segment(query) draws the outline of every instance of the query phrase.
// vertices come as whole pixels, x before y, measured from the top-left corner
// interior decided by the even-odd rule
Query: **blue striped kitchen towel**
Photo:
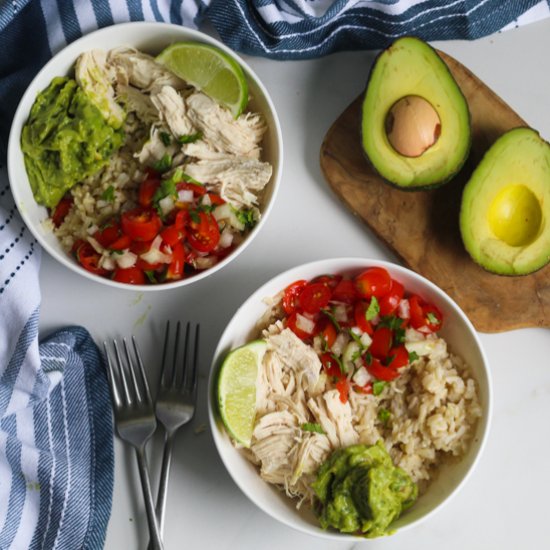
[[[40,249],[17,214],[9,189],[6,173],[2,168],[0,172],[0,550],[52,549],[71,550],[102,548],[111,507],[113,480],[113,428],[111,414],[104,414],[111,409],[108,384],[99,352],[87,331],[80,327],[71,327],[60,330],[39,344],[38,339],[40,296],[38,277]]]

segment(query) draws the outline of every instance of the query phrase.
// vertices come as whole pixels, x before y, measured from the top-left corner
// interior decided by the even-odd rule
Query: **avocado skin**
[[[384,182],[398,189],[408,191],[424,191],[438,188],[452,180],[463,167],[469,155],[472,143],[471,130],[471,117],[466,99],[446,64],[434,48],[419,38],[412,36],[405,36],[396,40],[387,48],[379,52],[375,59],[368,76],[363,100],[361,132],[362,149],[367,161]],[[425,178],[421,182],[413,179],[409,182],[401,181],[399,177],[391,177],[380,162],[376,160],[374,152],[369,153],[366,142],[373,129],[366,126],[365,121],[367,116],[366,109],[367,97],[372,87],[377,68],[384,61],[384,57],[392,56],[392,51],[401,46],[407,46],[411,48],[421,48],[435,63],[437,68],[447,81],[455,96],[462,120],[460,136],[461,146],[459,155],[452,167],[444,172],[434,173],[433,177]],[[408,95],[419,95],[430,102],[434,107],[430,94],[415,94],[415,89],[409,89],[401,94],[397,94],[391,104],[386,106],[382,114],[384,119],[390,107],[399,99]],[[383,146],[395,156],[414,164],[418,163],[416,159],[408,159],[400,155],[393,149],[386,136],[383,123],[379,130],[383,135]],[[446,139],[446,130],[442,125],[441,133],[438,142]],[[447,156],[448,150],[441,151],[443,156]],[[438,113],[441,118],[441,111],[436,109]],[[449,151],[456,149],[452,146]],[[424,157],[425,153],[418,159]]]
[[[459,221],[461,237],[466,250],[474,261],[486,271],[503,276],[522,276],[538,271],[550,262],[550,180],[550,144],[541,138],[537,131],[528,127],[518,127],[504,133],[493,143],[477,166],[463,189]],[[541,220],[535,236],[524,245],[511,245],[495,235],[491,225],[491,210],[499,193],[518,185],[526,187],[538,201],[541,210]]]

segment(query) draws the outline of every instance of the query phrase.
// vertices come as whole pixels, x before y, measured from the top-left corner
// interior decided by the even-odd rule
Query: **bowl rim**
[[[226,470],[233,481],[250,501],[259,509],[274,519],[291,528],[311,536],[338,541],[361,541],[370,540],[359,536],[321,529],[320,525],[316,528],[311,528],[289,521],[275,510],[267,509],[262,506],[244,484],[234,476],[222,447],[228,437],[225,433],[218,414],[215,396],[217,375],[219,371],[221,358],[226,351],[223,347],[223,341],[239,315],[250,303],[266,297],[266,288],[276,286],[282,289],[294,279],[299,279],[304,271],[318,268],[319,274],[373,267],[381,267],[413,278],[433,292],[461,318],[477,347],[481,358],[482,371],[485,375],[486,393],[482,416],[480,420],[484,420],[483,428],[480,432],[478,448],[462,478],[438,505],[421,517],[399,528],[395,534],[404,532],[423,523],[442,509],[459,493],[475,470],[486,447],[492,423],[493,409],[493,386],[490,365],[477,331],[465,313],[450,295],[424,276],[406,267],[389,261],[355,256],[347,256],[315,260],[302,264],[295,265],[278,273],[254,290],[236,310],[222,332],[212,358],[208,382],[208,416],[210,428],[217,452]]]
[[[7,171],[10,188],[16,207],[26,226],[41,247],[54,259],[74,272],[97,283],[123,290],[146,292],[172,289],[189,285],[199,281],[219,271],[242,253],[254,239],[266,222],[274,206],[281,185],[284,156],[281,123],[272,99],[266,87],[256,73],[240,55],[214,37],[198,30],[166,22],[137,21],[118,23],[92,31],[71,42],[54,54],[36,74],[28,85],[20,99],[10,127],[7,152]],[[277,161],[273,168],[270,199],[264,207],[259,221],[244,241],[227,256],[213,266],[190,277],[167,283],[151,285],[133,285],[119,282],[96,275],[84,269],[71,259],[67,253],[52,249],[25,208],[20,206],[22,201],[17,182],[21,179],[15,172],[18,164],[16,156],[20,147],[20,134],[33,103],[29,98],[37,93],[41,88],[37,83],[44,78],[61,59],[66,59],[73,64],[79,54],[100,42],[102,36],[116,34],[122,30],[133,33],[133,37],[119,44],[132,46],[132,41],[157,37],[162,41],[162,33],[168,29],[172,34],[181,34],[181,41],[190,40],[204,42],[215,46],[225,52],[242,67],[248,80],[252,81],[263,97],[272,119],[274,143],[273,147],[277,152]],[[24,184],[30,185],[23,162],[22,170],[25,176]],[[145,31],[150,34],[144,36],[140,34]],[[175,42],[174,38],[165,45]],[[30,102],[29,109],[24,108]]]

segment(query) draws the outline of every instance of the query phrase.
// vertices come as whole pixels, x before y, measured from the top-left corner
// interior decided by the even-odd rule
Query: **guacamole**
[[[335,451],[321,467],[312,486],[319,500],[318,516],[323,529],[331,527],[343,532],[363,535],[369,538],[392,534],[388,527],[399,515],[413,504],[417,496],[417,487],[406,472],[394,466],[392,461],[382,442],[378,441],[375,446],[357,445]]]
[[[123,143],[124,134],[121,129],[115,129],[109,125],[99,110],[74,80],[66,77],[55,77],[46,89],[39,93],[32,107],[29,118],[22,131],[21,145],[27,172],[34,196],[38,203],[53,208],[71,187],[85,178],[98,172],[109,160],[111,156]]]

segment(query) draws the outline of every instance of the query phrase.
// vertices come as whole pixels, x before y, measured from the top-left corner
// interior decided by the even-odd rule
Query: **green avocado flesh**
[[[39,93],[31,109],[30,116],[22,131],[21,144],[25,165],[35,200],[46,207],[53,208],[71,187],[85,178],[98,172],[109,160],[112,154],[122,145],[124,136],[122,129],[116,130],[109,125],[98,109],[77,84],[75,80],[64,77],[55,77],[46,89]]]
[[[380,440],[375,446],[357,445],[335,451],[321,467],[312,486],[320,502],[319,517],[321,525],[324,529],[331,527],[345,533],[352,533],[371,538],[391,534],[390,525],[401,513],[412,505],[416,499],[418,491],[416,485],[404,471],[394,466],[392,461],[382,442]]]
[[[362,108],[362,145],[366,155],[377,172],[386,180],[403,189],[419,189],[433,187],[445,183],[455,175],[463,165],[469,153],[471,142],[470,117],[467,102],[446,65],[433,48],[421,40],[413,37],[405,37],[397,40],[379,55],[370,73]],[[429,128],[433,135],[439,133],[434,143],[417,156],[406,156],[396,150],[388,138],[388,116],[393,107],[401,100],[408,97],[422,98],[429,103],[439,118],[439,127]],[[410,133],[404,139],[414,139]]]
[[[464,245],[473,259],[488,271],[504,275],[523,275],[538,270],[550,261],[550,229],[547,224],[550,219],[550,144],[543,140],[536,131],[529,128],[516,128],[505,133],[492,145],[474,171],[463,192],[460,215],[460,228]]]

